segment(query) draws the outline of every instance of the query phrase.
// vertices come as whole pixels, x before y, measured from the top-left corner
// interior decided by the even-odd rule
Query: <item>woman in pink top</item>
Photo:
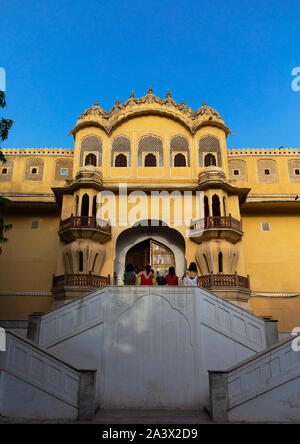
[[[151,266],[149,265],[147,265],[145,271],[140,272],[138,276],[141,277],[141,285],[153,285],[151,269]]]

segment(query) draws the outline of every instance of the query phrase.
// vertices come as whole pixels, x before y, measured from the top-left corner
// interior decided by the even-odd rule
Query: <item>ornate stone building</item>
[[[231,133],[219,113],[204,103],[196,112],[183,103],[177,105],[168,92],[165,99],[158,98],[150,88],[148,94],[141,98],[130,97],[123,105],[118,100],[109,112],[104,111],[97,102],[80,116],[70,133],[74,138],[73,149],[49,148],[16,148],[3,150],[7,162],[0,166],[0,193],[13,202],[5,214],[5,222],[14,225],[0,259],[0,319],[9,321],[26,320],[31,312],[43,312],[106,285],[121,285],[125,265],[131,261],[138,271],[148,262],[157,271],[164,273],[170,265],[174,265],[178,276],[182,276],[188,263],[196,260],[199,272],[199,285],[257,315],[279,320],[279,330],[286,332],[299,325],[300,288],[297,270],[300,265],[300,240],[298,235],[300,180],[300,149],[228,149],[227,136]]]

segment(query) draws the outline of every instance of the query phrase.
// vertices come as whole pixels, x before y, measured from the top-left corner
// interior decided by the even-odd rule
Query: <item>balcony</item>
[[[69,218],[60,221],[60,225],[58,233],[60,237],[65,243],[69,243],[77,239],[91,239],[103,243],[111,239],[111,227],[107,220],[101,220],[99,224],[99,219],[94,216],[75,216],[74,217],[72,213]]]
[[[53,276],[52,287],[53,289],[57,289],[68,286],[79,287],[87,287],[100,288],[105,286],[110,285],[110,276],[101,276],[89,274],[64,274],[66,275]]]
[[[224,239],[229,241],[235,243],[240,240],[243,234],[241,221],[234,218],[229,213],[229,216],[209,216],[205,218],[192,221],[191,223],[189,237],[194,241],[198,243],[214,239]]]
[[[237,273],[233,274],[215,274],[211,273],[208,275],[198,276],[198,286],[208,289],[215,287],[238,287],[248,289],[250,289],[250,281],[249,276],[246,277],[238,275]]]

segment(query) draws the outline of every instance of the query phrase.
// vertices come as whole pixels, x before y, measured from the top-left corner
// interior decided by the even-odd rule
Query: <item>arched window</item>
[[[179,153],[174,156],[174,166],[177,167],[186,167],[186,157],[181,153]]]
[[[111,158],[111,166],[114,167],[122,167],[126,166],[130,167],[131,165],[131,143],[129,139],[127,137],[123,136],[119,136],[114,139],[112,143]],[[124,158],[121,155],[120,159],[123,159],[120,164],[117,164],[117,159],[121,153],[126,156],[126,164],[123,164],[122,162],[124,162]]]
[[[125,154],[118,154],[115,159],[115,167],[127,167],[127,158]]]
[[[89,214],[89,198],[88,194],[84,194],[83,198],[82,199],[81,212],[81,216],[88,216]]]
[[[85,165],[91,165],[96,166],[97,164],[97,159],[95,155],[91,153],[87,155],[85,159]]]
[[[222,252],[219,252],[218,257],[218,267],[219,273],[222,273],[223,271],[223,256]]]
[[[77,194],[76,198],[75,209],[75,216],[78,216],[78,211],[79,201],[79,197]]]
[[[205,262],[208,272],[209,274],[210,272],[210,271],[207,258],[205,254],[203,252],[203,255]]]
[[[205,217],[206,219],[209,215],[209,206],[208,197],[206,196],[204,196],[204,207]]]
[[[147,167],[156,167],[156,156],[154,154],[150,153],[145,156],[144,166]]]
[[[151,136],[146,136],[140,139],[138,143],[138,167],[147,166],[152,166],[163,167],[163,145],[162,140],[158,137],[150,135]],[[155,165],[145,165],[145,161],[143,166],[143,162],[144,156],[146,157],[150,154],[152,154],[151,158],[153,159],[153,153],[158,157],[155,161]]]
[[[66,255],[67,261],[68,271],[71,275],[73,271],[72,263],[72,259],[70,253],[67,253]]]
[[[96,210],[97,212],[96,205],[96,196],[94,196],[93,200],[92,215],[95,216],[96,216]]]
[[[83,272],[83,255],[82,251],[79,251],[79,268],[78,266],[79,272]]]
[[[96,253],[93,263],[92,271],[95,272],[96,261],[98,256],[98,253]]]
[[[226,216],[227,212],[226,199],[224,195],[223,200],[223,206],[224,216]]]
[[[189,168],[190,164],[190,160],[189,143],[186,137],[179,135],[172,137],[170,144],[170,165],[171,167],[176,166],[180,166],[178,167],[184,166],[184,167],[188,166]],[[180,163],[176,165],[175,163],[175,159],[178,153],[182,155],[180,157],[179,155]],[[183,154],[185,158],[185,161],[183,161],[182,156]]]
[[[85,165],[84,159],[85,161],[85,154],[88,153],[95,153],[93,154],[97,156],[98,161],[96,165],[98,167],[102,165],[102,139],[94,135],[90,135],[85,137],[81,140],[80,147],[80,158],[79,163],[80,167]]]
[[[211,164],[209,163],[208,165],[204,165],[204,157],[206,153],[213,153],[215,154],[215,158],[217,162],[213,165],[216,165],[220,167],[222,166],[221,153],[220,143],[218,138],[217,138],[213,136],[209,135],[202,137],[199,141],[199,167],[208,166]]]
[[[216,158],[213,154],[209,153],[205,155],[204,161],[204,165],[205,167],[212,166],[216,166]]]
[[[219,216],[221,215],[220,210],[220,202],[219,198],[215,193],[212,198],[212,202],[213,216]]]

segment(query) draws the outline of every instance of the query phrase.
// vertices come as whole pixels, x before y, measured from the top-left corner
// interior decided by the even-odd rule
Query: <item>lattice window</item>
[[[157,137],[153,136],[147,136],[142,138],[139,142],[138,147],[138,166],[141,167],[143,166],[143,152],[144,154],[151,153],[158,153],[159,160],[158,164],[159,168],[163,166],[163,144],[161,139]]]
[[[185,137],[181,136],[177,135],[179,136],[176,136],[171,139],[170,148],[170,165],[173,166],[177,166],[173,163],[175,163],[175,158],[177,154],[178,153],[179,153],[183,154],[186,159],[186,165],[184,165],[185,166],[190,166],[190,156],[189,145],[188,141]],[[177,165],[179,166],[183,166],[183,165]]]
[[[292,182],[300,182],[300,160],[298,159],[290,159],[292,160],[288,160],[288,166],[289,180]]]
[[[131,167],[131,150],[130,145],[131,147],[130,141],[127,137],[123,136],[119,136],[114,139],[112,143],[111,160],[111,167],[116,166],[115,163],[116,156],[117,156],[121,153],[127,154],[127,166]]]
[[[86,154],[93,153],[97,158],[97,165],[95,166],[102,166],[102,141],[99,137],[92,135],[84,137],[81,141],[80,150],[80,166],[84,166],[84,162],[85,160]]]
[[[202,167],[204,166],[204,160],[205,154],[210,153],[216,153],[217,157],[217,166],[222,167],[221,152],[219,140],[215,137],[209,135],[204,137],[199,140],[199,166]]]
[[[31,159],[26,159],[25,163],[24,180],[27,181],[42,181],[43,179],[44,167],[44,161],[41,159],[37,158],[33,158]]]
[[[228,164],[229,170],[229,175],[230,179],[234,178],[242,182],[247,182],[248,180],[247,165],[245,161],[236,159],[237,160],[229,160]]]
[[[73,178],[72,177],[73,162],[71,160],[63,159],[57,159],[55,165],[55,176],[54,180],[57,181],[69,179]]]
[[[276,162],[275,160],[267,159],[261,159],[257,161],[258,178],[259,182],[270,183],[278,182],[278,178]]]
[[[13,161],[10,159],[6,159],[6,163],[4,163],[0,162],[0,182],[7,182],[12,181],[13,172],[13,168],[14,166]],[[5,171],[6,169],[6,173]]]

